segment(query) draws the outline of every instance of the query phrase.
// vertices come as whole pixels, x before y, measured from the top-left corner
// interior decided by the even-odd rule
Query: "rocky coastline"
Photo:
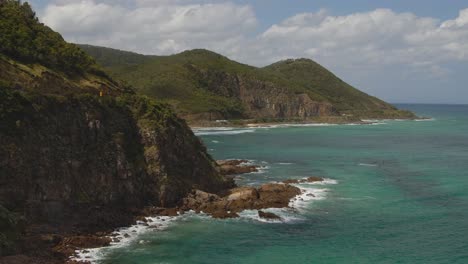
[[[27,237],[36,244],[45,245],[40,249],[45,252],[41,258],[31,258],[21,255],[3,258],[1,263],[22,263],[26,262],[39,263],[61,263],[65,262],[69,264],[84,263],[92,263],[82,259],[77,259],[77,252],[87,253],[89,249],[106,247],[114,243],[120,242],[114,231],[119,227],[130,226],[137,223],[149,226],[152,218],[175,217],[188,213],[204,214],[218,219],[235,218],[244,210],[257,210],[259,217],[267,220],[279,221],[283,220],[279,216],[263,210],[270,208],[288,208],[292,200],[304,192],[293,184],[322,181],[321,177],[308,177],[310,178],[297,180],[291,179],[276,183],[269,183],[256,187],[236,186],[217,193],[212,193],[200,190],[194,189],[174,207],[167,207],[149,206],[128,211],[124,221],[120,216],[112,218],[122,220],[115,224],[107,226],[102,226],[93,230],[76,230],[70,233],[47,233],[46,228],[40,231],[36,230],[36,234],[29,233]],[[218,168],[226,177],[241,174],[250,173],[258,168],[253,165],[246,165],[247,160],[220,160]]]

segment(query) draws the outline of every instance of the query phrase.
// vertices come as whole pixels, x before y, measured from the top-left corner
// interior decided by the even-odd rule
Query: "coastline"
[[[74,238],[64,238],[68,243],[61,243],[53,249],[61,248],[63,254],[68,254],[67,263],[95,263],[116,249],[137,243],[142,244],[149,243],[145,239],[140,239],[141,235],[165,230],[180,220],[196,217],[201,217],[209,220],[216,219],[232,219],[249,220],[267,223],[285,223],[300,220],[300,214],[311,201],[324,199],[328,190],[323,186],[337,184],[336,180],[312,176],[262,184],[256,187],[248,186],[239,186],[226,190],[225,194],[216,195],[195,190],[183,200],[181,204],[174,208],[164,208],[148,207],[136,213],[133,223],[110,231],[93,234],[78,234],[80,243],[73,245]],[[217,161],[222,174],[234,177],[243,174],[257,173],[263,167],[249,160],[230,159]],[[104,241],[102,245],[95,241]],[[86,244],[86,241],[95,243]]]
[[[228,135],[227,131],[231,131],[237,129],[250,129],[269,128],[292,127],[311,127],[347,125],[351,126],[356,125],[376,125],[387,124],[384,122],[393,121],[413,121],[417,122],[428,121],[433,121],[436,119],[429,117],[418,117],[416,118],[408,118],[404,119],[400,118],[390,119],[363,119],[359,121],[351,122],[274,122],[254,123],[250,123],[246,122],[245,124],[231,123],[224,123],[214,122],[199,124],[189,124],[190,128],[195,132],[197,136],[202,135],[210,135],[203,132],[204,131],[219,131],[219,134],[224,134],[221,132],[225,131]],[[246,132],[255,132],[253,130]]]
[[[143,217],[139,217],[140,220],[129,226],[119,228],[111,233],[107,234],[101,237],[112,239],[118,238],[118,241],[113,241],[107,246],[102,247],[77,249],[74,254],[70,256],[67,263],[74,264],[81,263],[88,264],[92,264],[104,259],[113,250],[131,245],[135,243],[142,245],[149,242],[143,239],[138,239],[142,235],[151,232],[159,232],[167,229],[176,224],[182,220],[196,217],[210,221],[218,219],[218,221],[224,221],[224,218],[215,217],[202,211],[198,212],[193,210],[187,211],[180,210],[175,214],[167,216],[156,215]],[[305,182],[306,178],[301,178],[305,181],[291,185],[300,188],[301,192],[290,199],[287,206],[282,208],[272,207],[262,209],[262,212],[281,217],[279,218],[268,218],[260,217],[257,209],[246,209],[241,211],[238,217],[233,218],[229,217],[226,219],[238,219],[238,221],[255,221],[267,224],[281,224],[294,223],[302,220],[301,214],[310,203],[314,201],[326,199],[328,189],[323,187],[329,185],[334,185],[339,183],[333,179],[325,178],[321,181]],[[283,182],[277,182],[274,184],[280,184],[289,185]]]

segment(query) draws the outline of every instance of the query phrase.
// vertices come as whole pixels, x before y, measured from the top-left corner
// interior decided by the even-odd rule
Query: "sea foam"
[[[362,163],[357,164],[360,166],[371,167],[376,167],[379,165],[376,164]]]
[[[192,129],[195,135],[199,136],[212,135],[234,135],[248,133],[253,133],[257,130],[249,128],[244,128],[224,127],[211,127],[207,128],[196,128]]]
[[[134,243],[143,244],[148,241],[138,239],[142,236],[140,235],[150,232],[161,231],[166,229],[177,222],[192,217],[201,217],[205,218],[210,216],[203,214],[196,214],[192,211],[181,215],[172,217],[166,216],[147,217],[145,222],[138,221],[136,224],[129,227],[121,228],[113,232],[109,237],[117,240],[111,243],[109,247],[76,250],[76,256],[69,258],[78,262],[82,261],[85,262],[96,263],[105,258],[107,254],[116,249],[128,246]],[[262,211],[274,213],[282,218],[273,220],[259,217],[257,210],[246,210],[238,214],[241,221],[257,221],[263,223],[292,223],[304,220],[300,213],[307,208],[311,201],[325,199],[329,189],[317,187],[323,185],[337,184],[338,182],[333,179],[326,178],[322,181],[307,183],[293,184],[301,190],[301,194],[291,199],[289,203],[289,208],[271,208],[263,209]],[[255,161],[248,161],[248,164],[252,163]]]
[[[160,231],[166,229],[176,221],[183,217],[188,217],[186,216],[177,216],[171,217],[167,216],[147,217],[147,223],[138,221],[135,225],[128,227],[121,228],[113,232],[109,237],[113,239],[118,239],[114,242],[111,242],[110,246],[101,248],[87,249],[76,250],[76,256],[71,257],[70,259],[78,262],[86,262],[95,263],[104,258],[110,251],[127,246],[133,243],[143,244],[147,242],[143,240],[138,241],[138,239],[142,234],[153,231]]]

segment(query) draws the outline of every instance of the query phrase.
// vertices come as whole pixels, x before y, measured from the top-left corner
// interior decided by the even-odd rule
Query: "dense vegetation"
[[[52,68],[60,70],[64,72],[79,73],[93,69],[95,66],[95,61],[74,44],[66,43],[60,35],[38,21],[38,19],[28,3],[15,0],[0,0],[0,52],[14,59],[27,63],[39,63]]]
[[[233,117],[242,117],[244,105],[236,94],[225,94],[221,87],[223,78],[233,76],[255,83],[269,84],[273,87],[285,88],[290,92],[296,94],[307,94],[313,101],[330,103],[342,114],[349,114],[361,117],[411,117],[412,114],[402,112],[381,100],[363,93],[340,79],[320,65],[313,61],[308,59],[288,60],[279,62],[263,68],[258,68],[236,62],[216,53],[205,50],[192,50],[169,56],[147,56],[105,48],[81,45],[81,47],[107,69],[114,77],[122,80],[136,88],[139,92],[171,103],[179,112],[188,113],[218,112]]]
[[[339,111],[372,110],[385,103],[377,98],[369,96],[348,84],[337,77],[332,73],[317,63],[309,59],[301,59],[293,60],[289,60],[281,61],[268,66],[263,69],[276,74],[308,90],[320,95],[335,106]],[[396,109],[392,107],[390,109]]]

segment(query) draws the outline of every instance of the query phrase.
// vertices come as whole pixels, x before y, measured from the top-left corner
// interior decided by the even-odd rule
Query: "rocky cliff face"
[[[219,168],[209,155],[200,140],[194,135],[185,122],[177,117],[168,106],[144,97],[137,96],[127,87],[113,80],[97,66],[93,60],[74,45],[65,42],[61,36],[39,22],[29,4],[14,0],[0,0],[0,116],[0,255],[19,253],[42,257],[45,253],[47,261],[21,261],[13,263],[48,263],[57,256],[49,250],[61,237],[76,234],[102,232],[133,223],[134,216],[147,206],[158,206],[171,207],[178,205],[193,188],[216,193],[233,186],[233,181],[226,178],[219,173]],[[63,263],[59,256],[58,263]]]
[[[149,99],[131,95],[123,95],[119,97],[99,97],[87,94],[67,96],[33,94],[14,91],[0,87],[0,210],[0,256],[19,253],[48,260],[59,258],[56,263],[62,263],[62,256],[50,251],[56,237],[60,238],[64,235],[101,232],[132,224],[135,216],[146,206],[174,207],[193,189],[200,189],[209,192],[218,193],[234,185],[233,181],[222,176],[217,165],[207,153],[204,146],[185,123],[171,112],[168,106],[159,104]],[[20,222],[13,219],[25,219]]]
[[[287,87],[283,87],[277,84],[265,81],[240,74],[231,74],[221,71],[203,71],[192,68],[198,76],[199,83],[209,91],[220,96],[236,99],[240,101],[245,108],[240,110],[243,112],[243,118],[258,119],[264,118],[273,119],[292,119],[297,118],[305,120],[309,118],[321,116],[334,116],[339,114],[330,103],[313,101],[306,93],[294,93]],[[222,114],[212,113],[210,119],[216,118],[220,119],[227,118],[235,118],[235,116],[223,116]],[[207,118],[206,114],[200,118]]]
[[[34,96],[24,96],[18,93],[1,90],[0,149],[0,204],[11,210],[23,212],[30,223],[70,223],[77,228],[100,228],[100,223],[87,221],[107,210],[120,211],[128,214],[130,209],[148,205],[163,206],[174,206],[193,188],[216,192],[233,184],[218,173],[218,169],[200,141],[193,134],[186,124],[165,107],[145,98],[130,96],[118,98],[99,98],[88,95],[68,97],[38,95]],[[106,219],[104,225],[112,221],[119,225],[118,219]]]

